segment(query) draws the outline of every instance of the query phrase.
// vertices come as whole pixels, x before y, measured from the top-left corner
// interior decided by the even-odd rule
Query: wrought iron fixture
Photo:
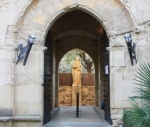
[[[125,39],[128,49],[131,62],[131,63],[133,67],[133,58],[136,62],[137,64],[137,62],[135,50],[136,44],[132,42],[132,40],[131,35],[127,33],[126,35],[125,33]]]
[[[28,44],[24,47],[23,48],[23,44],[19,44],[18,48],[19,46],[19,52],[20,52],[18,56],[18,61],[17,59],[16,65],[20,60],[24,59],[23,63],[24,67],[26,63],[28,57],[33,44],[35,43],[35,39],[36,39],[35,35],[31,35],[33,36],[29,36],[28,40]]]

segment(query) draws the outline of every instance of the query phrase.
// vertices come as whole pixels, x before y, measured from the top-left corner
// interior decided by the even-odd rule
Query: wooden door
[[[107,37],[106,33],[104,33],[104,39],[103,37],[104,41],[104,48],[105,46],[104,51],[104,56],[103,54],[104,63],[104,67],[103,67],[105,72],[103,73],[107,72],[105,69],[105,68],[109,68],[108,69],[108,74],[104,74],[104,97],[105,109],[104,107],[105,113],[105,117],[106,121],[110,123],[111,124],[112,124],[110,110],[110,78],[109,63],[109,53],[106,49],[108,46],[109,48],[109,41]]]
[[[44,55],[44,86],[43,84],[44,88],[44,117],[43,124],[45,124],[51,120],[51,115],[50,111],[52,110],[52,98],[51,100],[52,96],[51,93],[53,92],[51,91],[52,85],[52,57],[49,51],[47,50],[45,54]]]

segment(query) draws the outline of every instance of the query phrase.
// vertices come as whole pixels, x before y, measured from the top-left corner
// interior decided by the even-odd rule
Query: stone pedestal
[[[79,86],[72,86],[72,106],[76,106],[76,94],[79,93],[79,105],[82,106],[82,86],[81,85]]]

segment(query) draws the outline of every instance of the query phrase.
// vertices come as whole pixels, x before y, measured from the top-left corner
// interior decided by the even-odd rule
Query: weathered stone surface
[[[150,17],[150,13],[149,12],[150,10],[148,9],[150,5],[150,4],[149,0],[145,0],[143,3],[141,0],[137,0],[135,4],[135,2],[131,0],[132,1],[128,1],[122,0],[126,2],[124,3],[128,6],[134,17],[134,18],[138,24],[140,24],[144,22],[148,21],[148,20]],[[137,16],[138,15],[140,16]]]
[[[125,56],[124,51],[111,51],[110,54],[110,66],[125,66]]]
[[[72,91],[72,89],[76,89],[74,87],[68,86],[59,86],[59,106],[75,106],[76,104],[76,93],[75,95]],[[80,92],[79,96],[80,95],[81,96],[80,99],[80,105],[85,106],[94,106],[95,104],[95,86],[82,86]],[[74,98],[73,99],[72,94],[74,94]]]
[[[41,90],[42,86],[38,85],[20,85],[15,87],[16,94],[15,95],[15,115],[26,115],[30,116],[35,115],[40,115],[41,113],[41,105],[40,105],[42,101],[42,94]],[[23,105],[25,106],[22,106]]]
[[[93,16],[102,24],[109,38],[110,44],[108,48],[110,52],[110,98],[112,111],[116,108],[128,108],[129,104],[126,99],[133,94],[134,85],[133,84],[133,77],[139,65],[146,62],[150,62],[150,25],[150,8],[150,0],[136,0],[136,2],[132,0],[95,0],[33,0],[0,0],[0,17],[1,21],[0,26],[0,89],[0,109],[4,108],[8,109],[5,113],[10,115],[11,110],[17,114],[25,115],[28,114],[42,114],[42,107],[43,103],[42,96],[42,87],[39,86],[43,84],[43,58],[44,60],[42,48],[31,51],[30,56],[27,62],[27,66],[23,67],[21,62],[15,65],[17,51],[15,49],[19,43],[26,45],[27,43],[28,35],[35,34],[37,37],[37,45],[43,46],[47,32],[55,20],[64,14],[75,9],[80,9]],[[137,57],[138,63],[132,66],[124,39],[124,34],[129,31],[132,35],[133,40],[137,45]],[[88,88],[83,88],[82,95],[83,98],[82,103],[94,104],[94,98],[93,91]],[[28,124],[24,122],[22,123],[13,123],[12,125],[9,123],[0,123],[0,126],[16,127],[41,126],[41,123],[36,123]],[[65,94],[60,92],[60,101],[65,102],[67,106],[72,102],[68,99],[71,98],[71,87]],[[114,122],[113,126],[121,126],[121,117],[112,117]],[[31,94],[35,90],[37,93]],[[92,96],[87,97],[87,93]],[[116,73],[121,75],[112,75]],[[31,87],[30,85],[34,85],[36,87]],[[32,95],[34,99],[30,99]]]
[[[82,105],[85,106],[94,106],[95,104],[95,86],[83,86],[82,89]]]
[[[82,86],[72,86],[72,106],[76,106],[77,104],[77,93],[79,93],[79,105],[83,106],[82,105]]]
[[[12,96],[13,94],[13,86],[12,85],[8,85],[8,84],[4,86],[0,86],[0,101],[1,99],[0,108],[0,117],[8,116],[12,116],[13,112],[12,102],[13,100]]]
[[[11,122],[0,122],[0,126],[3,127],[12,127],[11,124]]]
[[[41,123],[37,122],[16,122],[12,124],[12,127],[41,127]]]
[[[70,86],[59,86],[59,95],[58,93],[59,97],[58,101],[59,99],[59,106],[71,106],[72,104],[72,87]]]

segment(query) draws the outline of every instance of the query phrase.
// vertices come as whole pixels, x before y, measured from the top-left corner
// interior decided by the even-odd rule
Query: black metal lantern
[[[132,43],[132,39],[130,34],[126,34],[125,36],[125,40],[128,48],[130,58],[132,66],[133,66],[133,60],[134,58],[137,64],[135,49],[136,45],[135,43]]]
[[[32,36],[29,36],[28,43],[26,47],[25,54],[25,59],[24,57],[23,65],[25,66],[27,59],[33,44],[34,44],[36,38],[33,34]]]
[[[33,36],[29,36],[28,40],[28,44],[24,47],[23,48],[23,44],[20,44],[19,47],[20,52],[18,56],[18,61],[17,59],[16,65],[20,60],[24,59],[23,63],[24,67],[26,63],[28,57],[33,44],[35,43],[35,39],[36,39],[35,35],[31,35]]]

